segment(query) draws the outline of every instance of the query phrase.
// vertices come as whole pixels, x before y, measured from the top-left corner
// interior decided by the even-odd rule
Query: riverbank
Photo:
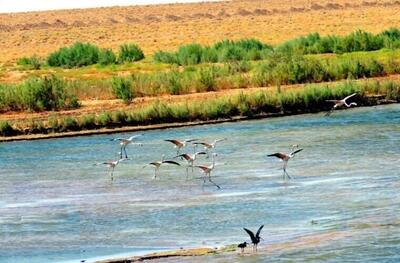
[[[400,102],[400,86],[397,81],[389,80],[379,80],[367,81],[349,81],[331,84],[314,84],[302,86],[295,88],[291,86],[280,88],[255,89],[250,91],[237,91],[233,93],[225,93],[225,96],[218,96],[214,93],[205,94],[210,98],[191,101],[186,97],[186,101],[177,95],[177,100],[156,100],[150,103],[135,106],[135,110],[129,111],[102,112],[97,115],[91,114],[82,116],[77,118],[69,116],[60,118],[53,117],[41,122],[32,120],[27,127],[9,126],[9,131],[3,127],[2,133],[9,136],[0,137],[0,141],[31,140],[111,133],[139,131],[157,129],[191,126],[260,118],[283,116],[306,113],[313,113],[331,110],[332,104],[325,101],[331,99],[340,99],[352,93],[358,94],[354,99],[358,106],[372,106]],[[201,95],[196,94],[200,99]]]

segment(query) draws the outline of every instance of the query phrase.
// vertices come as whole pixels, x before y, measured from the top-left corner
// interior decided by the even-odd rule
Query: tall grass
[[[346,36],[340,36],[332,35],[321,37],[318,33],[314,33],[282,43],[276,47],[276,51],[287,53],[307,54],[335,53],[339,54],[347,52],[364,51],[369,51],[378,50],[384,48],[400,48],[400,30],[396,28],[392,28],[375,35],[370,33],[359,30],[353,32]]]
[[[389,100],[400,101],[400,83],[392,81],[368,81],[362,82],[346,81],[338,84],[328,85],[312,84],[300,89],[284,90],[280,92],[260,91],[247,94],[241,93],[235,95],[218,97],[210,100],[190,103],[167,103],[157,100],[150,105],[131,112],[103,112],[96,116],[92,114],[81,117],[79,119],[71,117],[61,118],[57,121],[47,122],[47,129],[42,122],[34,122],[28,123],[28,129],[14,130],[9,123],[0,123],[0,134],[4,136],[20,133],[32,133],[59,132],[106,127],[118,127],[128,125],[143,125],[174,122],[213,120],[235,116],[251,116],[259,114],[287,114],[322,111],[330,109],[331,105],[327,104],[324,100],[342,98],[352,93],[357,92],[356,100],[359,105],[370,105],[377,102],[369,100],[368,96],[372,94],[384,95]]]
[[[65,81],[52,75],[41,78],[31,78],[17,85],[0,85],[0,111],[5,111],[10,110],[21,111],[25,110],[30,111],[57,110],[75,108],[79,107],[79,103],[75,96],[72,95],[67,92]]]
[[[193,65],[203,63],[228,62],[230,61],[253,60],[257,60],[261,59],[272,50],[272,47],[255,39],[243,39],[238,41],[226,40],[218,42],[211,46],[202,46],[199,44],[191,44],[180,46],[176,52],[171,52],[159,51],[155,53],[153,57],[155,61],[164,63],[184,65]]]
[[[132,88],[132,81],[126,78],[119,77],[115,77],[111,80],[112,88],[113,92],[116,97],[117,98],[121,99],[127,104],[131,103],[132,100],[134,96]]]
[[[36,55],[34,55],[30,57],[23,57],[17,60],[17,65],[26,66],[30,67],[29,68],[37,70],[41,68],[43,64],[43,63],[42,59],[38,56]]]

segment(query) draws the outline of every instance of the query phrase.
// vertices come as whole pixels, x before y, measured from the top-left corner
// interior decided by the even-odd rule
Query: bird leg
[[[125,158],[128,158],[126,150],[126,144],[124,147]],[[121,157],[122,159],[122,156]]]
[[[189,167],[186,167],[186,182],[188,179],[188,175],[189,177],[188,172]]]
[[[110,176],[111,174],[111,181],[113,181],[113,175],[114,167],[110,169],[111,171]]]
[[[154,178],[152,179],[156,179],[157,177],[157,168],[155,168],[154,171]]]
[[[211,180],[211,173],[209,173],[209,182],[210,182],[214,185],[219,189],[221,189],[221,187]]]
[[[120,159],[122,159],[123,151],[123,145],[121,145],[120,155]]]

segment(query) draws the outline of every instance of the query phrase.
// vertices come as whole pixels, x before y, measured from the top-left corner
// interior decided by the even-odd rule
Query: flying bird
[[[223,141],[227,140],[227,138],[222,138],[224,139],[217,139],[212,142],[213,143],[201,142],[196,142],[192,143],[196,146],[198,145],[202,145],[204,146],[204,150],[207,152],[207,156],[209,156],[209,150],[215,149],[217,143]]]
[[[333,102],[334,104],[334,105],[331,110],[327,113],[326,112],[326,116],[329,116],[336,108],[344,106],[348,107],[348,108],[352,106],[357,106],[357,103],[353,102],[349,104],[347,102],[348,99],[356,95],[358,93],[354,93],[348,96],[343,99],[339,100],[326,100],[326,102]]]
[[[151,163],[149,163],[142,167],[144,168],[147,167],[149,165],[154,166],[154,179],[156,179],[158,174],[159,168],[164,164],[171,164],[179,166],[181,165],[177,162],[170,160],[164,160],[164,158],[165,156],[163,155],[161,160],[159,161],[149,162]]]
[[[125,158],[128,158],[126,150],[127,145],[132,144],[134,139],[140,136],[142,136],[142,134],[136,134],[138,135],[134,135],[128,138],[114,138],[110,140],[113,141],[119,141],[121,146],[120,157],[121,159],[122,157],[123,151],[125,154]],[[138,145],[142,146],[140,145],[143,145],[139,143]]]
[[[262,238],[260,237],[260,233],[264,225],[261,225],[258,230],[255,236],[252,231],[248,230],[250,229],[244,228],[244,229],[248,234],[250,236],[253,246],[253,251],[256,251],[257,253],[257,246]]]
[[[191,167],[193,173],[193,167],[195,159],[196,161],[197,155],[204,155],[208,153],[204,152],[196,152],[193,154],[188,154],[186,153],[175,156],[175,158],[180,157],[184,158],[187,161],[188,165],[186,168],[186,179],[188,179],[188,171],[189,167]]]
[[[208,174],[208,181],[215,185],[218,189],[221,189],[219,185],[218,185],[214,182],[211,179],[211,172],[214,170],[215,166],[215,156],[217,156],[217,154],[215,153],[213,153],[212,158],[212,164],[209,166],[202,165],[198,165],[194,166],[197,167],[202,170],[203,174],[204,172],[204,176],[203,181],[204,179],[203,185],[203,187],[206,181],[207,177]]]
[[[174,144],[174,148],[178,149],[176,154],[179,155],[179,153],[180,149],[186,146],[188,142],[198,141],[196,140],[198,139],[189,139],[181,141],[176,139],[168,139],[163,141],[172,142],[170,143]]]
[[[266,155],[269,157],[276,157],[280,159],[284,162],[283,167],[283,176],[285,180],[285,174],[290,180],[291,178],[287,172],[286,169],[287,165],[289,160],[294,157],[297,153],[303,150],[304,149],[298,149],[288,154],[279,152],[277,153]]]

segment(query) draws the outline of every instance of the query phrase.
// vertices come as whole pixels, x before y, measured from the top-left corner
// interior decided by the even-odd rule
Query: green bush
[[[134,44],[124,44],[119,47],[119,56],[118,60],[120,63],[127,62],[132,62],[141,60],[144,58],[144,54],[143,52],[138,45]]]
[[[178,61],[176,56],[174,53],[162,51],[158,51],[154,53],[153,58],[156,62],[158,62],[170,64],[178,64]]]
[[[16,135],[16,130],[11,126],[9,122],[5,121],[0,121],[0,135],[3,136],[9,136]]]
[[[98,47],[92,44],[88,43],[77,42],[69,47],[60,48],[58,51],[51,53],[47,59],[47,63],[51,66],[56,66],[69,68],[85,66],[95,64],[99,61],[99,55],[100,51]]]
[[[122,99],[126,104],[132,103],[131,102],[134,97],[132,90],[132,82],[130,79],[121,77],[114,77],[111,81],[112,86],[112,90],[116,98]]]
[[[98,63],[102,65],[116,64],[116,57],[112,50],[110,49],[103,49],[99,51],[99,56]]]
[[[8,86],[6,85],[0,87],[0,110],[4,111],[7,110],[27,110],[32,111],[55,110],[75,108],[80,106],[78,101],[75,96],[69,94],[66,89],[66,83],[53,75],[40,78],[30,78],[20,84]]]
[[[33,69],[37,70],[41,68],[42,64],[43,64],[41,60],[37,55],[33,55],[32,57],[23,57],[17,60],[17,65],[28,66],[29,66]]]
[[[84,115],[84,116],[80,118],[79,123],[79,127],[80,125],[81,129],[92,129],[96,128],[96,119],[94,115],[92,114],[88,114],[90,115]]]

